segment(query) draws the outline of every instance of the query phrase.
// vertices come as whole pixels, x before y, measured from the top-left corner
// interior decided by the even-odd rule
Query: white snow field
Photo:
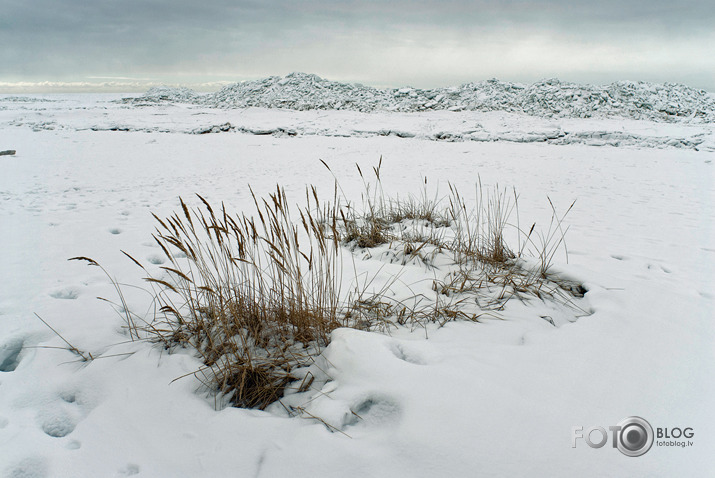
[[[655,476],[713,476],[715,465],[715,210],[715,127],[711,95],[705,94],[704,113],[664,118],[609,112],[580,119],[573,114],[533,115],[514,110],[415,111],[303,109],[223,106],[170,95],[158,101],[121,101],[122,95],[0,96],[0,151],[16,150],[0,159],[0,477],[212,477]],[[131,286],[145,287],[144,274],[121,251],[128,252],[159,277],[166,260],[152,238],[156,220],[180,209],[179,196],[194,208],[201,205],[195,193],[235,213],[254,211],[248,184],[261,197],[282,184],[291,203],[303,204],[306,185],[315,185],[325,198],[333,193],[333,177],[320,161],[328,163],[348,196],[359,199],[362,186],[354,163],[369,171],[382,158],[382,182],[389,195],[420,194],[425,176],[431,192],[445,196],[451,183],[469,198],[477,182],[518,190],[520,223],[547,228],[552,212],[548,197],[560,213],[577,201],[565,220],[567,249],[555,254],[553,271],[582,284],[588,292],[573,302],[584,312],[570,315],[550,303],[510,301],[499,318],[390,329],[389,334],[337,328],[320,361],[328,378],[305,395],[304,409],[330,426],[306,414],[290,417],[277,405],[264,411],[222,407],[191,373],[203,365],[189,350],[167,351],[147,341],[129,341],[121,315],[98,297],[119,300],[109,279],[98,269],[68,258],[85,255],[96,260],[124,285],[129,304],[143,314],[150,298]],[[664,434],[643,457],[629,457],[612,447],[610,431],[605,446],[593,449],[582,439],[573,440],[573,427],[610,427],[629,416],[640,416]],[[394,270],[355,251],[359,270],[379,274]],[[394,284],[395,292],[415,285],[411,271]],[[93,359],[83,362],[58,335]],[[594,443],[601,439],[598,429],[589,435]],[[688,428],[694,433],[688,439],[678,434]]]

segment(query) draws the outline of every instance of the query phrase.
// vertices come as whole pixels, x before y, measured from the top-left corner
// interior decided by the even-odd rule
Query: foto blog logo
[[[608,429],[611,433],[611,439],[612,447],[617,449],[626,456],[633,457],[641,456],[648,452],[653,445],[654,437],[654,432],[650,423],[641,417],[632,416],[624,419],[614,426],[609,426]],[[584,431],[583,426],[574,426],[572,429],[572,447],[575,448],[577,444],[577,440],[582,439],[592,448],[601,448],[608,442],[609,434],[604,427],[596,426],[590,428]]]

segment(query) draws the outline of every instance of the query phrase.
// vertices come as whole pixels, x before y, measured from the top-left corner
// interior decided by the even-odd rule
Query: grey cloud
[[[611,46],[611,50],[634,44],[657,53],[676,41],[696,42],[711,35],[715,18],[715,2],[699,0],[678,1],[577,1],[555,0],[535,2],[508,0],[504,1],[426,0],[363,1],[343,0],[325,1],[135,0],[0,0],[0,64],[4,65],[0,80],[55,79],[96,75],[175,75],[190,72],[197,76],[215,73],[265,75],[298,69],[327,74],[359,75],[361,68],[379,82],[379,70],[390,70],[389,59],[396,54],[410,55],[413,47],[417,58],[431,48],[438,54],[459,50],[519,47],[530,39],[548,38],[555,42]],[[443,73],[458,78],[458,71]]]

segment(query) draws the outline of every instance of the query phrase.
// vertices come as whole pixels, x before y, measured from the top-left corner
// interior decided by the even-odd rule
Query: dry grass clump
[[[261,409],[280,398],[287,385],[299,379],[296,370],[309,365],[330,341],[330,331],[343,326],[369,330],[387,330],[395,325],[438,323],[494,317],[511,298],[553,299],[569,305],[580,290],[548,273],[555,252],[562,246],[565,231],[555,213],[548,231],[541,235],[521,230],[518,223],[518,197],[496,187],[493,192],[477,184],[475,205],[470,206],[452,185],[447,199],[428,196],[426,178],[421,195],[405,199],[386,197],[381,183],[381,161],[373,170],[375,182],[368,181],[358,166],[363,185],[362,204],[359,208],[349,201],[336,180],[332,201],[321,201],[314,186],[306,190],[306,203],[293,218],[284,190],[280,188],[263,200],[253,195],[254,215],[231,216],[223,205],[216,209],[200,196],[201,208],[190,208],[180,199],[181,211],[165,219],[154,216],[158,224],[154,238],[170,262],[159,277],[148,276],[156,306],[156,315],[143,323],[130,313],[118,287],[131,337],[145,337],[163,344],[167,348],[190,347],[198,353],[205,366],[195,374],[232,405]],[[408,267],[418,264],[427,275],[420,281],[432,283],[431,289],[411,293],[411,284],[397,285],[400,273],[382,283],[375,278],[386,262]],[[371,268],[375,277],[358,276],[349,284],[344,284],[343,256],[352,257],[365,253],[364,259],[384,261]],[[516,228],[517,247],[508,245],[504,232],[511,227]],[[527,252],[536,258],[536,266],[523,258]],[[510,223],[513,212],[517,213],[517,225]],[[298,388],[306,390],[311,381],[304,381]]]
[[[523,301],[525,297],[547,298],[571,305],[573,296],[583,296],[584,290],[550,272],[551,264],[556,253],[562,246],[567,255],[564,241],[567,229],[562,228],[563,220],[573,207],[574,202],[560,218],[549,198],[552,212],[548,231],[536,233],[536,223],[526,232],[520,228],[518,210],[518,194],[512,189],[512,194],[496,185],[492,191],[485,191],[480,179],[476,184],[475,201],[474,207],[468,207],[466,201],[454,187],[450,186],[450,193],[448,214],[454,235],[445,247],[453,253],[457,268],[446,275],[444,279],[435,283],[434,289],[447,296],[467,293],[473,295],[481,310],[501,310],[510,299],[516,297]],[[510,246],[505,236],[507,229],[514,229],[517,241],[516,247]],[[525,257],[536,257],[537,265]],[[516,223],[511,222],[516,214]]]
[[[474,201],[471,205],[453,185],[449,184],[449,196],[441,199],[428,195],[426,178],[420,198],[410,196],[407,200],[385,197],[380,175],[381,161],[374,171],[374,183],[369,183],[357,165],[363,184],[362,209],[348,205],[339,209],[342,220],[339,224],[340,242],[351,248],[373,248],[387,243],[392,258],[404,266],[416,257],[429,269],[437,269],[435,256],[446,255],[454,267],[433,281],[432,289],[438,295],[430,301],[408,301],[411,305],[406,307],[403,301],[388,300],[383,294],[368,301],[372,314],[381,318],[395,316],[398,324],[429,321],[442,323],[459,318],[477,320],[488,311],[500,311],[512,297],[524,300],[530,297],[555,300],[571,306],[573,297],[581,297],[586,290],[549,272],[555,255],[562,247],[567,254],[564,240],[567,230],[562,224],[574,203],[559,217],[551,200],[552,216],[547,232],[537,232],[535,222],[527,232],[521,228],[519,221],[518,193],[497,187],[485,189],[479,177],[475,186]],[[508,229],[516,239],[516,245],[510,245],[506,237]],[[525,258],[536,258],[537,265],[530,261]],[[475,301],[477,308],[469,306]]]
[[[200,372],[210,386],[226,394],[226,398],[235,406],[263,408],[281,396],[284,387],[296,378],[291,373],[295,368],[310,364],[312,357],[328,344],[330,331],[344,323],[340,301],[341,261],[338,243],[327,235],[324,226],[316,223],[308,208],[300,211],[297,223],[292,220],[284,191],[278,189],[266,199],[254,198],[256,217],[229,215],[223,206],[217,212],[200,196],[204,209],[191,209],[181,200],[181,212],[163,220],[155,216],[159,225],[154,238],[172,265],[163,267],[164,277],[146,279],[154,285],[161,318],[145,328],[151,337],[169,347],[190,346],[198,352],[206,366]],[[320,204],[313,189],[315,203]]]
[[[381,178],[382,156],[377,166],[372,168],[375,178],[375,182],[370,182],[363,173],[359,165],[356,166],[363,184],[362,203],[359,208],[355,207],[344,194],[342,198],[346,203],[342,208],[336,200],[336,209],[340,216],[340,239],[343,243],[362,248],[372,248],[396,239],[394,230],[396,225],[404,221],[420,221],[428,223],[434,227],[445,227],[450,225],[449,220],[445,212],[439,208],[440,201],[435,198],[429,198],[427,191],[427,178],[424,179],[424,186],[420,197],[409,196],[405,199],[386,197],[382,184]],[[324,166],[332,173],[329,166],[321,160]],[[322,218],[325,223],[331,218]],[[339,183],[336,177],[336,188]],[[401,230],[407,234],[405,228]]]

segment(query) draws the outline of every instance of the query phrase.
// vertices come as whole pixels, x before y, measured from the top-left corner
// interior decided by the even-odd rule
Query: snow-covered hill
[[[715,122],[715,97],[704,90],[698,90],[680,84],[619,81],[605,86],[582,85],[562,82],[557,79],[544,80],[528,85],[500,81],[495,79],[453,87],[425,89],[407,87],[380,89],[362,85],[330,81],[313,74],[292,73],[284,77],[277,76],[230,85],[213,94],[198,94],[186,88],[163,87],[150,89],[143,97],[124,100],[136,104],[163,102],[182,102],[220,108],[243,108],[250,107],[281,108],[297,110],[347,110],[363,112],[387,111],[408,112],[433,111],[496,111],[521,112],[540,117],[564,117],[568,118],[617,117],[658,121],[682,121]]]

